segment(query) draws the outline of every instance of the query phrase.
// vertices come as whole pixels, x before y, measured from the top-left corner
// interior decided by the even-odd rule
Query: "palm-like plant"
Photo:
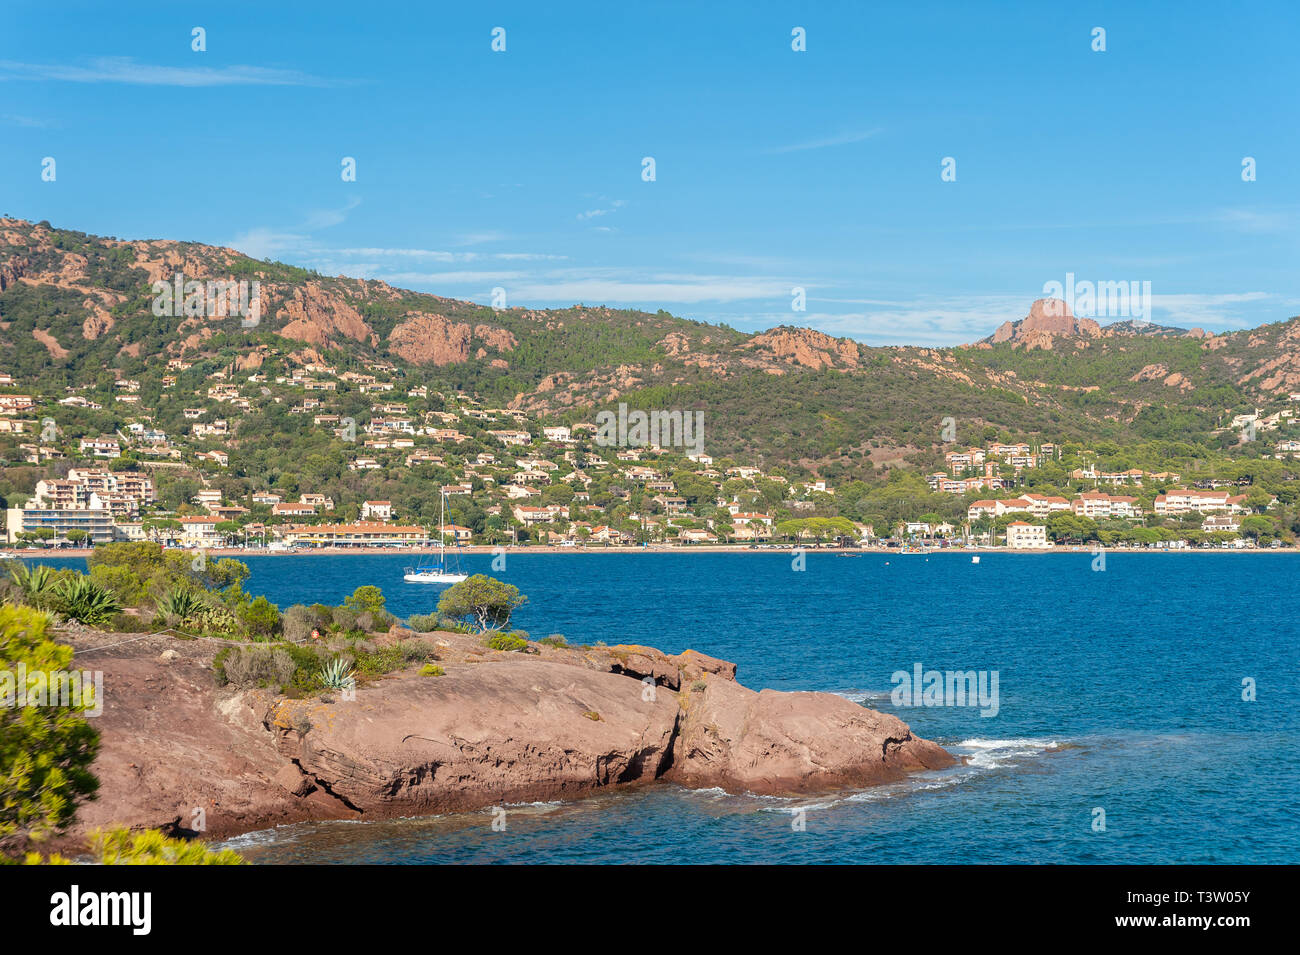
[[[57,595],[55,587],[56,577],[51,568],[42,564],[30,568],[23,564],[16,564],[10,568],[11,577],[21,592],[23,602],[39,609],[48,609]]]
[[[349,669],[349,661],[341,656],[328,663],[317,673],[317,679],[321,686],[328,689],[347,689],[353,685],[355,671]]]
[[[199,613],[207,605],[201,594],[190,587],[174,587],[166,592],[158,602],[157,608],[159,613],[167,618],[183,622],[189,621]]]
[[[98,626],[105,623],[122,610],[122,604],[114,592],[86,576],[80,575],[65,579],[56,588],[61,610],[69,617],[89,626]]]
[[[229,632],[236,628],[236,621],[233,614],[210,595],[188,586],[176,586],[164,593],[157,605],[158,612],[169,625],[204,631]]]

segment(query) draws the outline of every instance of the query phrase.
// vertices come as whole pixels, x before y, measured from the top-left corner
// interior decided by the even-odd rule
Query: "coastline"
[[[501,546],[505,553],[513,555],[543,554],[596,555],[629,554],[733,554],[766,555],[793,553],[794,545],[777,545],[755,548],[748,545],[631,546],[613,545],[606,547],[568,547],[553,545]],[[909,557],[943,555],[1093,555],[1097,550],[1087,546],[1040,548],[1015,548],[976,546],[904,550],[900,548],[872,547],[806,546],[806,552],[864,555],[870,554]],[[406,548],[362,545],[343,547],[321,547],[274,550],[259,548],[211,548],[204,552],[216,557],[296,557],[353,555],[366,556],[425,556],[439,554],[437,547]],[[1299,555],[1300,548],[1145,548],[1112,546],[1104,548],[1106,554],[1195,555]],[[8,548],[7,552],[16,560],[36,560],[43,557],[64,558],[87,558],[94,552],[89,548],[33,549]],[[492,556],[498,552],[496,545],[466,545],[449,549],[448,553]]]
[[[80,808],[75,825],[50,841],[49,848],[76,850],[97,826],[124,825],[216,840],[311,820],[382,820],[476,811],[508,804],[572,800],[618,789],[670,783],[692,789],[793,796],[872,787],[954,765],[954,757],[934,742],[914,736],[905,722],[835,694],[750,689],[736,681],[737,665],[690,650],[674,656],[641,644],[558,647],[532,642],[525,653],[486,649],[480,635],[400,629],[370,635],[380,645],[420,643],[435,653],[443,673],[427,676],[412,666],[358,681],[351,697],[330,691],[286,697],[272,688],[236,688],[216,680],[216,654],[231,642],[203,637],[181,641],[159,633],[115,642],[114,635],[75,625],[57,632],[56,639],[74,646],[78,663],[103,673],[106,705],[93,721],[102,741],[93,769],[101,784],[96,798]]]

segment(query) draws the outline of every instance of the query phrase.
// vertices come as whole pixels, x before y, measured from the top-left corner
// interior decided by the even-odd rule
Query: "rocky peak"
[[[1076,318],[1065,301],[1053,298],[1046,298],[1033,301],[1028,315],[1021,320],[1004,322],[987,341],[996,344],[1006,342],[1027,347],[1041,347],[1051,349],[1053,337],[1078,337],[1095,338],[1101,336],[1101,328],[1096,321],[1086,318]]]
[[[824,367],[841,368],[855,368],[859,366],[860,352],[858,344],[848,339],[835,338],[813,329],[782,326],[756,335],[744,347],[767,352],[773,357],[786,360],[816,370]]]

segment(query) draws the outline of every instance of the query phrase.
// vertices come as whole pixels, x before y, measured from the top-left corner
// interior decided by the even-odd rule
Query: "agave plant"
[[[21,593],[23,602],[39,609],[48,609],[57,595],[55,587],[56,577],[51,568],[43,564],[30,568],[22,564],[16,564],[10,568],[11,577]]]
[[[349,669],[349,661],[343,657],[339,657],[326,664],[317,674],[317,680],[324,688],[341,690],[349,688],[354,685],[355,670]]]
[[[122,610],[121,602],[114,592],[86,576],[79,574],[61,581],[56,590],[62,611],[69,617],[89,626],[100,626]]]
[[[157,609],[164,617],[173,618],[182,622],[189,621],[205,608],[206,602],[200,593],[189,587],[174,587],[165,593],[158,602]]]
[[[237,622],[232,612],[218,602],[210,595],[188,586],[177,586],[164,593],[157,603],[157,611],[170,625],[209,632],[233,632],[237,627]]]

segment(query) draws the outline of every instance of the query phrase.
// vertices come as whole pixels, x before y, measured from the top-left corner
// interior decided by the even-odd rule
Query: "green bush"
[[[99,784],[90,770],[99,749],[99,736],[80,712],[103,702],[82,698],[77,706],[0,706],[0,849],[62,830],[72,823],[78,800],[92,796]],[[69,670],[73,661],[73,648],[53,642],[47,635],[48,616],[30,607],[0,606],[0,670],[15,672],[21,663],[29,673]]]
[[[234,647],[221,651],[214,662],[214,669],[219,681],[241,688],[261,686],[281,687],[294,679],[298,665],[289,652],[280,648]]]
[[[356,589],[349,597],[345,598],[344,607],[359,613],[383,614],[386,600],[380,588],[370,585],[364,585]]]
[[[423,676],[445,676],[445,671],[442,666],[430,663],[425,665],[419,670],[419,674]]]
[[[232,850],[213,850],[201,842],[166,836],[158,830],[147,830],[133,833],[123,826],[106,830],[96,830],[91,833],[90,862],[100,865],[243,865],[243,858]],[[71,861],[57,853],[46,858],[37,853],[27,853],[24,864],[70,865]]]
[[[567,647],[567,641],[563,634],[552,634],[538,641],[541,644],[559,648]]]
[[[287,609],[283,615],[281,624],[283,637],[292,643],[302,643],[309,638],[312,630],[318,626],[318,618],[311,608],[301,605],[293,605]]]
[[[436,659],[436,649],[428,643],[422,640],[405,640],[396,644],[405,662],[421,662]]]
[[[120,612],[105,624],[105,628],[114,632],[131,633],[151,633],[155,628],[151,621],[136,615]]]
[[[402,669],[407,662],[401,647],[394,645],[370,650],[357,652],[357,668],[359,672],[369,676],[376,676]],[[360,642],[353,646],[361,646]]]
[[[510,652],[520,651],[526,648],[528,644],[526,640],[511,634],[497,633],[488,638],[484,643],[488,648],[494,650]]]
[[[357,624],[362,613],[347,607],[340,607],[331,609],[330,616],[331,627],[343,632],[362,632],[362,628]]]
[[[280,614],[277,607],[263,596],[258,596],[240,611],[240,619],[250,636],[265,638],[273,636],[280,625]]]

